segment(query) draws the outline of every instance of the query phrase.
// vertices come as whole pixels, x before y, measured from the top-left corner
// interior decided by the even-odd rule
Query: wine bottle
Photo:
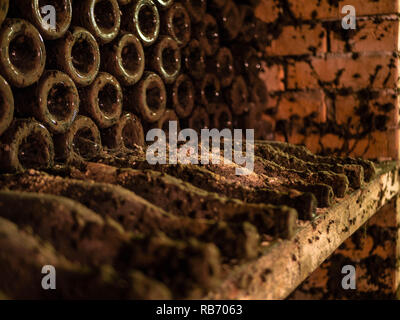
[[[145,67],[145,57],[142,45],[139,39],[134,35],[129,33],[121,32],[121,34],[110,44],[103,46],[102,51],[102,69],[115,76],[123,86],[131,86],[137,83],[142,77]]]
[[[0,97],[1,101],[0,106],[0,137],[7,129],[10,125],[13,119],[14,113],[14,99],[12,90],[7,82],[4,78],[0,76]]]
[[[133,88],[127,91],[125,95],[126,106],[131,110],[138,113],[144,121],[151,123],[158,121],[164,113],[166,108],[166,89],[163,80],[155,73],[146,71],[143,76],[142,80]]]
[[[123,96],[122,89],[117,79],[108,73],[100,72],[95,80],[91,85],[80,90],[81,104],[81,109],[95,121],[98,127],[102,129],[110,127],[117,123],[121,115],[122,111]]]
[[[56,250],[72,261],[93,267],[109,264],[115,264],[118,272],[125,274],[132,269],[141,269],[147,274],[173,286],[173,291],[182,294],[188,294],[189,288],[176,288],[183,283],[175,282],[175,277],[171,278],[171,271],[182,280],[186,279],[190,286],[210,289],[219,277],[220,269],[220,259],[218,249],[211,244],[204,244],[194,240],[186,242],[172,240],[164,236],[150,236],[138,235],[131,237],[128,233],[121,231],[121,227],[115,221],[105,220],[94,212],[74,201],[58,196],[22,192],[18,194],[9,192],[8,194],[0,193],[1,205],[5,209],[1,211],[0,216],[14,222],[21,228],[31,227],[34,233],[52,244]],[[39,174],[28,176],[37,182],[40,177],[54,187],[68,186],[68,179],[62,181],[46,175]],[[165,270],[163,258],[180,263],[172,263],[171,269]],[[192,264],[196,259],[199,267],[194,269],[182,267],[186,264]],[[43,190],[37,185],[29,184],[31,190]],[[33,225],[31,216],[35,216],[35,222]],[[38,205],[41,205],[41,210],[37,211]],[[54,221],[58,222],[54,227]],[[81,186],[86,186],[87,182]]]
[[[232,113],[227,105],[223,103],[220,103],[216,105],[216,106],[214,114],[212,115],[213,121],[213,127],[221,130],[226,129],[230,129],[232,128],[232,124],[233,118]]]
[[[184,74],[180,74],[172,86],[170,86],[168,91],[170,95],[170,100],[171,106],[175,111],[178,117],[183,119],[188,117],[191,113],[193,109],[194,105],[195,88],[191,79],[188,75]]]
[[[95,123],[89,118],[84,116],[78,115],[68,131],[64,134],[55,136],[56,154],[57,159],[65,162],[69,164],[73,164],[75,163],[79,164],[96,157],[100,153],[102,148],[100,132]]]
[[[219,13],[219,21],[221,28],[222,38],[231,41],[235,39],[239,33],[241,29],[241,16],[239,10],[237,6],[233,0],[227,0],[224,6]]]
[[[232,82],[235,75],[234,65],[233,57],[231,51],[226,47],[221,47],[215,55],[216,56],[209,60],[208,65],[208,72],[215,73],[220,80],[221,87],[225,88],[226,87],[230,86]]]
[[[207,1],[205,0],[181,0],[181,1],[186,8],[194,23],[198,23],[201,22],[204,17],[206,13],[207,5]]]
[[[210,128],[210,120],[209,115],[205,108],[201,107],[195,107],[191,116],[185,121],[184,122],[186,125],[187,123],[186,128],[194,129],[196,132],[200,133],[202,129],[205,129]]]
[[[82,87],[90,85],[95,79],[99,71],[100,65],[100,52],[98,44],[96,40],[90,32],[80,27],[73,27],[65,34],[64,38],[56,40],[54,43],[49,43],[48,48],[50,52],[48,62],[49,66],[54,69],[59,69],[69,75],[78,87]]]
[[[175,0],[155,0],[156,4],[162,9],[160,10],[165,10],[169,8],[173,5],[174,1]]]
[[[162,129],[166,135],[168,140],[169,132],[169,123],[170,121],[174,121],[177,122],[177,132],[181,131],[180,130],[179,123],[179,119],[177,115],[174,110],[170,109],[166,109],[165,113],[163,115],[156,123],[152,128],[155,128]]]
[[[51,1],[46,4],[39,0],[13,0],[18,8],[18,15],[31,22],[38,30],[44,39],[51,40],[62,38],[69,28],[71,24],[73,14],[72,13],[72,0]],[[55,12],[55,21],[52,21],[50,15],[50,20],[47,20],[46,16],[53,13],[51,9],[47,9],[46,5],[53,5]],[[55,22],[55,25],[51,24]]]
[[[0,216],[11,221],[16,224],[22,229],[29,227],[42,239],[51,243],[54,248],[70,260],[91,266],[99,266],[103,264],[112,264],[118,254],[121,245],[129,240],[129,236],[120,230],[119,226],[108,220],[104,220],[94,212],[77,202],[67,198],[46,193],[47,186],[39,182],[40,177],[44,178],[44,181],[49,182],[49,188],[57,185],[50,180],[55,178],[39,173],[29,173],[18,177],[19,182],[26,179],[32,179],[25,187],[18,186],[10,179],[3,177],[4,183],[10,187],[10,192],[0,192],[1,206]],[[96,246],[102,250],[95,250]]]
[[[220,102],[221,98],[221,85],[219,79],[215,74],[207,73],[198,85],[198,89],[197,94],[199,101],[206,109],[209,114],[213,114],[215,112],[216,104]]]
[[[179,74],[181,69],[181,53],[179,48],[177,42],[168,36],[161,36],[159,40],[151,48],[148,52],[146,58],[147,65],[150,70],[156,72],[163,80],[166,84],[170,84],[174,82]]]
[[[280,236],[291,237],[296,229],[296,224],[297,212],[287,208],[261,204],[249,204],[238,200],[234,200],[211,193],[205,191],[175,178],[159,172],[128,169],[120,169],[102,164],[89,163],[80,175],[81,179],[89,178],[98,182],[115,184],[132,191],[154,204],[175,215],[200,219],[213,219],[219,221],[229,221],[238,223],[247,221],[254,224],[260,233],[265,233],[271,236],[278,237]],[[287,222],[286,226],[283,221]]]
[[[182,59],[184,71],[190,75],[196,80],[201,80],[205,76],[206,70],[206,64],[205,53],[203,48],[200,44],[198,40],[194,39],[189,42],[186,48],[184,48],[182,53],[183,59]]]
[[[34,117],[48,128],[52,132],[62,134],[69,130],[79,111],[80,101],[78,91],[72,79],[65,73],[55,70],[46,70],[40,80],[35,85],[18,91],[16,95],[17,114],[22,117]]]
[[[268,100],[268,94],[266,84],[265,82],[258,78],[255,78],[251,85],[251,88],[249,97],[251,102],[255,103],[255,104],[259,110],[264,111],[265,109],[266,104]]]
[[[29,180],[21,174],[16,180],[2,177],[2,185],[7,186],[11,189],[21,191],[28,189],[59,196],[68,197],[73,200],[83,203],[90,209],[100,215],[104,219],[111,218],[120,223],[127,231],[149,235],[153,235],[157,232],[163,232],[174,239],[188,240],[193,237],[205,242],[214,242],[225,256],[231,258],[248,258],[254,255],[254,251],[258,246],[258,239],[259,235],[256,228],[247,222],[241,223],[229,223],[223,222],[217,223],[211,220],[198,220],[190,218],[175,216],[150,203],[134,193],[115,185],[70,179],[58,179],[53,176],[39,173],[35,176],[30,176]],[[94,201],[86,201],[94,195],[101,195]],[[19,179],[26,182],[23,184],[15,182]],[[38,184],[38,179],[47,183]]]
[[[207,6],[208,4],[211,9],[220,9],[224,7],[227,1],[228,0],[208,0],[207,4]]]
[[[2,24],[6,17],[8,12],[9,6],[9,0],[0,0],[0,25]]]
[[[267,186],[264,187],[254,188],[237,184],[237,180],[228,177],[222,178],[223,170],[218,174],[211,171],[204,167],[184,165],[150,165],[146,160],[144,156],[142,159],[136,159],[133,161],[124,161],[119,165],[122,167],[129,167],[142,170],[155,170],[170,175],[187,182],[201,189],[220,194],[230,198],[234,198],[251,203],[262,203],[276,205],[286,205],[295,208],[298,212],[299,218],[305,220],[309,220],[315,217],[316,209],[318,203],[316,197],[310,192],[303,193],[291,188],[280,185],[272,188]],[[326,185],[327,189],[323,192],[332,192],[330,196],[333,200],[333,193],[332,188]]]
[[[14,119],[14,120],[8,130],[4,132],[1,138],[0,151],[0,166],[3,171],[22,171],[33,168],[36,169],[46,169],[53,166],[54,158],[54,146],[52,137],[46,128],[38,122],[32,119]]]
[[[250,43],[251,41],[255,40],[256,34],[256,18],[254,14],[254,9],[249,5],[239,5],[238,8],[241,16],[242,26],[238,36],[238,40],[246,43]]]
[[[278,177],[282,181],[288,181],[288,183],[295,181],[299,181],[312,184],[324,183],[332,187],[336,197],[343,198],[348,191],[349,181],[345,174],[334,173],[329,171],[322,171],[312,172],[308,170],[301,170],[287,169],[274,162],[255,156],[255,172],[269,178],[273,179]]]
[[[248,95],[249,95],[247,86],[242,76],[236,76],[233,80],[231,85],[225,92],[225,97],[227,102],[232,108],[233,113],[236,115],[241,115],[247,112],[249,107],[248,106]]]
[[[151,0],[133,0],[126,6],[121,8],[124,13],[122,16],[121,25],[123,29],[130,32],[135,34],[141,41],[145,47],[152,45],[157,39],[160,31],[160,19],[159,12],[155,3]]]
[[[195,38],[199,40],[200,44],[204,49],[206,56],[210,56],[214,55],[217,51],[219,47],[220,43],[220,38],[218,25],[216,21],[212,15],[206,14],[200,23],[194,26],[194,34]]]
[[[305,161],[309,162],[335,165],[333,164],[352,165],[358,165],[363,167],[365,175],[365,180],[368,182],[373,178],[376,173],[376,169],[374,163],[370,161],[362,159],[357,159],[349,157],[344,158],[334,157],[330,157],[315,155],[310,151],[303,146],[298,146],[286,143],[276,142],[268,142],[273,148],[278,149],[284,152],[292,155],[296,157]],[[265,144],[258,141],[256,144]]]
[[[344,173],[344,167],[340,164],[318,163],[307,162],[300,159],[296,157],[290,155],[280,150],[274,148],[270,145],[266,144],[255,144],[254,149],[255,155],[265,159],[276,163],[283,167],[290,169],[300,170],[323,171],[332,171],[338,173]]]
[[[259,74],[261,70],[261,60],[259,56],[259,52],[255,48],[251,46],[245,46],[237,44],[232,46],[231,50],[234,58],[234,63],[235,71],[245,77],[251,85],[259,79]]]
[[[143,127],[139,118],[133,114],[129,113],[124,113],[115,125],[107,129],[102,131],[102,141],[104,145],[110,149],[120,150],[129,149],[133,149],[137,146],[145,147],[144,131]]]
[[[187,45],[191,38],[191,20],[189,15],[187,11],[183,5],[179,3],[175,3],[172,7],[167,10],[164,15],[161,16],[162,22],[162,33],[168,35],[177,42],[179,48],[183,48]]]
[[[114,269],[109,266],[102,266],[98,268],[90,268],[70,261],[61,255],[49,244],[35,236],[20,229],[13,223],[0,217],[0,243],[3,253],[0,257],[0,267],[2,271],[0,277],[1,289],[10,297],[17,299],[96,299],[113,299],[117,298],[124,299],[167,299],[172,297],[170,291],[158,281],[145,276],[140,272],[133,270],[128,274],[117,274]],[[43,262],[55,267],[57,272],[57,291],[51,290],[44,290],[39,284],[43,275],[39,272],[43,267]],[[11,196],[22,201],[26,197],[33,197],[26,194],[17,196],[14,192]],[[1,199],[10,198],[10,192],[1,191]],[[18,200],[13,202],[18,204]],[[106,276],[108,280],[104,280]]]
[[[9,84],[16,87],[27,87],[39,80],[44,70],[46,59],[46,50],[43,39],[38,31],[32,24],[25,20],[8,18],[3,23],[0,30],[0,41],[2,49],[0,53],[0,71]]]
[[[104,44],[110,42],[117,37],[120,29],[121,19],[120,9],[117,0],[104,0],[100,1],[96,0],[80,0],[74,2],[73,9],[73,16],[72,25],[80,26],[88,30],[96,39],[100,44]]]

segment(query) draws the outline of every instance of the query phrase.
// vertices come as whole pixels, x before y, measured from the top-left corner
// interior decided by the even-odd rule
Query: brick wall
[[[256,10],[256,15],[269,24],[269,41],[266,47],[263,77],[269,93],[265,119],[271,123],[275,133],[275,139],[295,143],[306,144],[313,152],[361,156],[368,158],[399,158],[399,138],[398,125],[399,103],[398,96],[399,74],[398,59],[400,29],[399,22],[399,0],[261,0]],[[345,14],[341,14],[341,10],[344,5],[352,5],[356,8],[357,25],[355,30],[343,30],[341,21]]]

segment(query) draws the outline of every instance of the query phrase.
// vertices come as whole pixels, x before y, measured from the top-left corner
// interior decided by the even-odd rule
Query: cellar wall
[[[271,123],[276,140],[307,145],[312,151],[327,154],[353,155],[368,158],[398,158],[398,91],[399,70],[398,66],[399,32],[399,0],[361,0],[341,1],[319,0],[262,0],[256,10],[257,16],[269,24],[269,40],[265,50],[264,78],[269,94],[269,98],[265,111],[264,120]],[[344,5],[351,5],[355,7],[357,20],[355,30],[342,28],[342,19],[347,15],[340,13]]]

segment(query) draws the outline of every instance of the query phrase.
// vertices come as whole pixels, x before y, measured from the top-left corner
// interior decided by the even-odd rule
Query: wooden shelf
[[[332,208],[321,210],[315,221],[302,223],[297,234],[293,240],[281,240],[273,243],[265,244],[264,254],[258,259],[236,267],[228,273],[227,277],[218,289],[208,295],[206,299],[284,299],[304,280],[350,236],[366,222],[382,207],[398,194],[400,187],[398,172],[399,167],[397,163],[386,163],[379,167],[377,177],[362,188],[340,200]]]

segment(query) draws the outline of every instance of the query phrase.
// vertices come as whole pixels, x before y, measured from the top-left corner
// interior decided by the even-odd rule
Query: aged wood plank
[[[209,294],[206,298],[219,299],[284,299],[328,257],[333,253],[335,249],[395,196],[400,190],[397,164],[393,163],[380,167],[377,176],[363,188],[349,195],[332,207],[321,211],[319,216],[314,221],[304,223],[293,240],[280,240],[266,246],[265,251],[261,257],[244,265],[238,266],[232,271],[228,273],[225,280],[217,290]]]

